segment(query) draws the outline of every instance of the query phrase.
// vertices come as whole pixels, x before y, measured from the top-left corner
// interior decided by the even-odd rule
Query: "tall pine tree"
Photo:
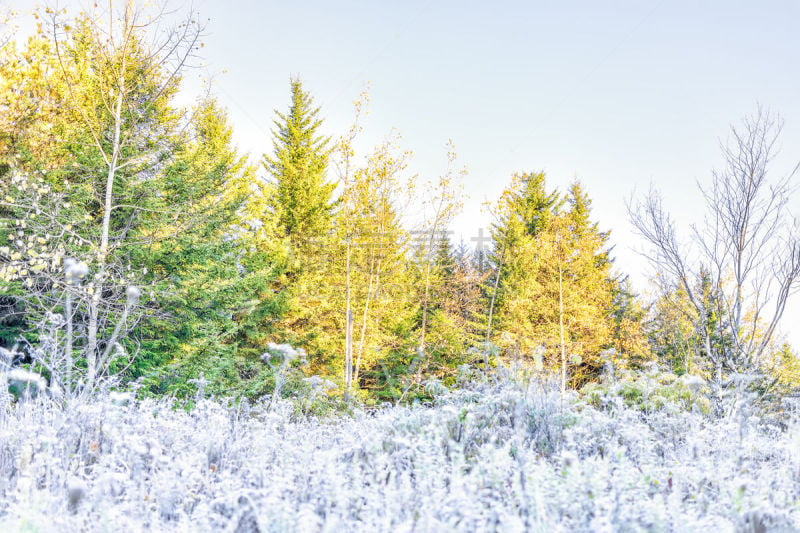
[[[510,334],[508,326],[519,320],[510,309],[513,304],[512,300],[520,294],[517,285],[524,289],[532,273],[531,268],[523,251],[539,233],[549,227],[563,201],[557,192],[548,192],[545,187],[545,175],[541,173],[514,174],[511,185],[502,193],[497,206],[498,221],[492,227],[493,250],[489,258],[493,268],[489,281],[485,290],[488,310],[487,341],[496,341],[509,347],[513,343],[519,345],[523,332],[516,332],[517,340],[508,339],[508,334],[504,342],[494,336],[495,331],[505,331]]]
[[[141,331],[135,333],[141,340],[143,358],[132,367],[133,376],[142,375],[151,392],[166,391],[181,394],[194,389],[187,381],[202,372],[214,392],[225,394],[253,389],[251,382],[267,369],[259,359],[264,343],[260,337],[266,326],[280,314],[282,294],[273,292],[271,285],[281,270],[280,256],[255,246],[257,240],[253,232],[263,226],[250,219],[245,200],[255,182],[253,170],[232,146],[232,131],[224,111],[212,99],[201,102],[194,111],[191,136],[178,152],[166,173],[168,179],[157,212],[164,211],[169,203],[178,203],[183,206],[181,218],[164,221],[153,215],[146,222],[147,231],[164,235],[159,239],[146,239],[152,244],[137,251],[137,264],[145,266],[159,296],[158,311],[148,316]],[[257,316],[261,323],[255,327],[251,324]]]
[[[332,195],[336,185],[325,180],[330,151],[330,139],[319,132],[323,122],[319,115],[319,107],[314,107],[313,100],[309,93],[304,91],[300,80],[294,77],[291,81],[291,103],[288,113],[276,112],[273,156],[264,155],[264,166],[274,180],[275,187],[272,205],[280,227],[293,245],[305,252],[311,243],[327,235],[331,229],[332,211]]]
[[[610,261],[606,245],[607,237],[590,219],[591,202],[579,183],[574,183],[565,197],[545,190],[543,174],[518,176],[503,196],[501,207],[502,223],[495,227],[495,247],[500,272],[497,305],[498,327],[502,333],[498,339],[511,355],[525,359],[531,355],[537,346],[545,347],[545,363],[549,368],[569,369],[570,380],[576,384],[592,377],[601,365],[599,353],[611,344],[613,283],[610,273]]]
[[[315,310],[329,306],[321,294],[329,292],[328,255],[332,244],[333,192],[336,185],[327,181],[326,174],[331,151],[329,137],[319,133],[323,122],[310,94],[304,91],[300,80],[295,78],[290,81],[291,102],[287,113],[275,112],[272,156],[265,155],[263,164],[272,179],[265,197],[263,219],[265,226],[274,227],[276,233],[274,241],[282,241],[287,245],[288,253],[285,273],[275,289],[286,294],[286,312],[280,323],[269,326],[274,332],[272,339],[308,349],[314,369],[325,357],[320,347],[320,323],[315,317]]]

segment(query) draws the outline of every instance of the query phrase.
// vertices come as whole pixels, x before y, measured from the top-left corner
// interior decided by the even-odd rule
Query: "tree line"
[[[673,227],[654,194],[631,211],[634,224],[653,245],[662,276],[652,303],[633,295],[626,278],[615,271],[609,236],[592,218],[591,199],[579,180],[562,191],[548,185],[545,174],[530,172],[517,174],[492,208],[491,247],[474,250],[447,237],[454,218],[460,212],[464,174],[450,145],[442,174],[418,187],[408,170],[410,154],[401,147],[399,138],[391,134],[368,154],[356,152],[367,101],[364,95],[355,103],[353,125],[337,137],[324,134],[323,112],[298,78],[290,79],[289,107],[274,114],[273,144],[256,166],[236,150],[226,112],[210,94],[186,109],[176,103],[181,77],[200,49],[203,29],[192,12],[180,20],[136,8],[132,2],[113,12],[39,11],[39,30],[21,45],[6,41],[0,53],[0,346],[15,365],[26,365],[49,378],[51,385],[69,393],[95,390],[110,379],[137,384],[143,394],[193,395],[199,382],[216,394],[261,397],[279,390],[276,372],[289,369],[284,393],[307,386],[310,375],[330,379],[342,395],[398,402],[426,395],[426,386],[455,383],[464,369],[484,370],[512,361],[558,375],[563,389],[595,381],[608,364],[636,369],[654,360],[680,373],[692,372],[720,381],[733,372],[766,371],[773,380],[791,378],[791,348],[774,342],[785,299],[796,287],[798,253],[794,234],[771,254],[785,259],[777,286],[777,309],[767,320],[759,310],[776,302],[754,260],[764,250],[745,228],[733,235],[724,228],[743,226],[742,219],[717,219],[716,241],[703,241],[703,250],[719,253],[692,271],[675,243]],[[736,183],[736,149],[726,153],[733,172],[728,182],[718,180],[706,194],[712,207],[728,200],[733,214],[741,201],[716,184]],[[769,216],[783,215],[782,200],[765,204],[753,194],[748,214],[763,208]],[[275,345],[300,349],[284,366],[270,363]],[[781,224],[762,217],[750,222],[771,236]],[[412,206],[423,215],[412,225],[407,215]],[[748,129],[772,125],[761,116]],[[746,243],[725,249],[721,242]]]

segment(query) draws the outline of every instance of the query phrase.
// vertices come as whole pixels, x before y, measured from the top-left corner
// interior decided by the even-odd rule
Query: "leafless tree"
[[[427,197],[424,202],[427,213],[419,234],[425,237],[421,247],[423,279],[422,312],[420,331],[420,339],[419,350],[423,353],[427,352],[426,337],[430,302],[432,277],[435,258],[437,239],[447,238],[447,227],[462,208],[460,184],[466,174],[466,168],[458,171],[454,168],[456,160],[455,148],[452,141],[448,141],[447,166],[445,173],[435,182],[428,185]]]
[[[774,178],[770,168],[777,153],[783,121],[760,107],[754,115],[746,118],[740,127],[731,127],[730,139],[722,145],[724,167],[712,173],[711,184],[699,187],[707,205],[703,226],[694,225],[687,244],[680,242],[674,221],[664,208],[659,194],[652,190],[644,199],[628,203],[629,216],[638,233],[650,243],[652,249],[645,254],[660,272],[659,279],[667,291],[679,289],[685,292],[694,311],[693,318],[706,355],[713,366],[715,380],[720,383],[728,373],[751,373],[762,367],[789,298],[800,286],[800,236],[788,210],[788,202],[795,189],[793,182],[800,164],[783,177]]]

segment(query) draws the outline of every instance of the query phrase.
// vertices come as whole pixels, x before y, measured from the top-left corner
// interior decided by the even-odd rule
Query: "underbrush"
[[[5,531],[550,531],[750,531],[800,528],[800,425],[795,414],[788,411],[778,425],[744,409],[722,418],[709,416],[699,402],[703,392],[690,383],[688,398],[679,384],[618,384],[562,398],[555,384],[544,377],[511,372],[502,378],[465,381],[456,391],[441,391],[429,405],[384,407],[367,411],[353,407],[348,415],[329,416],[322,400],[273,400],[252,404],[199,399],[192,410],[177,409],[168,400],[134,400],[111,394],[96,400],[59,405],[43,397],[17,402],[4,401],[0,410],[0,530]],[[673,386],[678,392],[654,390]]]

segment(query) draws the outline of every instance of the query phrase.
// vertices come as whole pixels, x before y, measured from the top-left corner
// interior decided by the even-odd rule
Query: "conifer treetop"
[[[273,156],[264,155],[264,166],[274,180],[276,186],[274,206],[280,225],[287,236],[296,241],[315,238],[327,233],[330,227],[333,190],[336,186],[326,181],[326,171],[331,150],[329,137],[318,133],[323,123],[319,115],[320,107],[315,107],[311,95],[303,89],[301,81],[294,77],[291,81],[291,104],[287,113],[276,111],[275,128],[273,132]]]

